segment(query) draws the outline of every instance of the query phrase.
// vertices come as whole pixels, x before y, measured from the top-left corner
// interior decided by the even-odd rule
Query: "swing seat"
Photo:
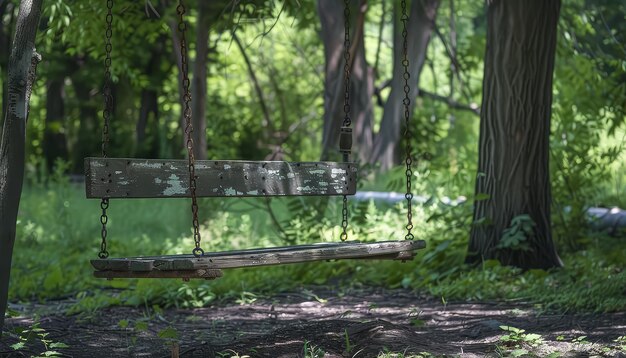
[[[405,261],[413,259],[416,251],[425,247],[425,242],[421,240],[400,240],[362,243],[355,241],[335,243],[324,243],[253,249],[206,253],[198,258],[193,255],[177,255],[99,259],[90,260],[95,269],[94,276],[100,278],[195,278],[214,279],[222,276],[222,269],[241,268],[345,259],[401,260]]]
[[[349,162],[305,162],[261,161],[195,160],[196,190],[196,197],[248,197],[271,196],[329,196],[354,195],[356,191],[357,165]],[[189,164],[187,160],[171,160],[118,158],[91,158],[85,158],[86,198],[165,198],[190,197],[189,182]]]

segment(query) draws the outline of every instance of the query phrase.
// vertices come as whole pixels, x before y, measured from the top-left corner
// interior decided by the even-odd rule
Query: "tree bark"
[[[9,18],[6,28],[0,20],[0,73],[4,74],[7,67],[10,51],[11,53],[11,40],[10,36],[14,18],[13,14],[14,12],[14,5],[9,1],[0,1],[0,19],[3,19],[6,14],[10,13]],[[2,97],[0,98],[2,111],[2,114],[6,113],[7,105],[8,81],[5,79],[2,83]],[[0,115],[0,126],[3,122],[3,117]]]
[[[399,146],[401,131],[404,122],[402,112],[403,114],[404,85],[402,59],[402,24],[400,20],[400,10],[396,0],[394,4],[394,53],[393,76],[391,86],[391,91],[384,107],[384,112],[379,131],[374,140],[373,151],[368,161],[373,164],[378,163],[381,171],[385,171],[400,163]],[[433,30],[437,12],[440,2],[439,0],[413,0],[411,7],[408,25],[408,52],[410,80],[409,79],[411,104],[411,114],[414,107],[414,100],[417,96],[420,76],[426,57],[426,52]]]
[[[24,173],[25,149],[25,131],[28,112],[28,105],[30,88],[35,77],[29,74],[34,73],[39,57],[35,50],[34,42],[41,12],[42,0],[21,0],[13,44],[8,64],[8,101],[0,147],[0,311],[0,333],[3,327],[8,298],[8,293],[12,255],[16,232],[16,224]]]
[[[497,0],[488,2],[487,18],[488,24],[485,60],[479,146],[479,156],[474,219],[466,262],[477,263],[489,259],[497,259],[503,264],[526,268],[550,268],[562,265],[552,240],[550,211],[551,195],[549,172],[549,144],[553,73],[555,54],[557,24],[561,2],[557,0]],[[527,214],[531,220],[522,247],[512,247],[502,240],[506,229],[519,229],[519,225],[512,224],[512,219]]]
[[[338,155],[339,132],[344,118],[344,94],[345,88],[344,63],[344,6],[340,1],[320,1],[318,3],[318,12],[321,22],[321,37],[323,41],[326,67],[325,71],[324,100],[324,123],[321,160],[327,160]],[[367,160],[373,144],[372,134],[373,128],[373,111],[371,99],[374,91],[373,74],[365,59],[364,36],[364,24],[366,8],[366,2],[361,0],[351,2],[351,13],[356,15],[351,18],[350,38],[351,42],[350,54],[351,64],[350,93],[350,116],[353,124],[354,142],[353,151],[362,162]]]
[[[49,173],[53,170],[55,162],[58,158],[68,159],[68,151],[66,137],[63,129],[65,126],[63,122],[65,113],[64,106],[64,77],[48,80],[46,96],[46,118],[43,142],[43,151]]]
[[[99,121],[101,103],[92,99],[92,92],[97,86],[102,84],[97,81],[94,87],[94,81],[87,75],[91,70],[83,60],[78,61],[71,77],[75,95],[77,99],[79,114],[81,119],[79,123],[78,135],[72,149],[71,154],[73,166],[72,173],[84,173],[84,165],[83,158],[86,156],[100,155],[101,147],[101,131]]]
[[[141,101],[139,113],[139,119],[136,125],[136,132],[137,152],[139,157],[154,158],[158,156],[159,152],[156,141],[148,141],[146,144],[146,132],[151,113],[155,129],[158,129],[158,118],[159,114],[158,101],[158,95],[155,89],[146,88],[142,90],[141,97]]]
[[[194,143],[194,157],[199,160],[207,159],[207,123],[206,119],[207,83],[207,65],[209,49],[208,43],[209,39],[209,26],[210,22],[209,15],[209,2],[203,0],[199,0],[197,5],[198,7],[198,14],[196,28],[196,52],[193,64],[193,78],[191,86],[192,106],[192,121],[194,130],[192,136]]]

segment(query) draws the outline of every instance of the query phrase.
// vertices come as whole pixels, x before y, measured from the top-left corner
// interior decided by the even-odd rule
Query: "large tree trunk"
[[[0,73],[4,74],[8,63],[11,46],[11,32],[14,20],[14,4],[9,1],[0,1]],[[2,111],[1,114],[6,113],[7,102],[8,82],[6,79],[2,82],[2,96],[0,99]],[[5,16],[5,14],[9,14],[9,20],[6,24],[1,21]],[[0,115],[0,125],[2,125],[3,119]]]
[[[485,59],[479,146],[479,157],[474,218],[467,258],[468,263],[476,263],[488,259],[498,259],[501,263],[525,268],[548,268],[562,266],[552,241],[550,213],[551,196],[549,172],[549,142],[552,95],[552,83],[555,54],[557,21],[559,16],[560,0],[496,0],[488,2],[488,20],[487,45]],[[503,240],[503,234],[510,235],[518,229],[518,237],[524,232],[525,241],[517,245],[510,240]],[[518,220],[527,214],[531,220]]]
[[[321,159],[325,160],[338,156],[339,131],[344,119],[344,95],[345,91],[344,64],[344,6],[341,2],[319,0],[318,5],[318,12],[321,22],[321,36],[324,46],[326,68],[325,73],[324,104],[324,123]],[[351,42],[350,55],[351,63],[350,94],[350,116],[352,121],[355,140],[353,150],[361,161],[366,161],[372,148],[373,112],[371,99],[373,94],[373,76],[365,58],[364,37],[364,25],[366,6],[366,1],[352,1],[351,8],[351,13],[355,15],[351,19],[350,38]]]
[[[400,162],[400,155],[398,151],[402,126],[404,125],[403,114],[404,85],[402,59],[402,26],[400,8],[397,1],[394,4],[394,53],[393,76],[391,84],[391,91],[385,105],[379,133],[375,137],[373,152],[368,159],[371,164],[378,163],[382,172],[389,169]],[[427,48],[431,38],[439,5],[439,0],[414,0],[411,7],[408,25],[408,52],[410,80],[409,79],[410,91],[409,98],[413,99],[417,97],[420,76],[426,57]],[[411,114],[415,102],[411,101]]]
[[[0,318],[0,333],[4,323],[4,317],[7,305],[12,253],[15,241],[17,216],[24,175],[25,147],[25,132],[31,88],[34,81],[34,71],[40,58],[35,52],[34,42],[41,12],[42,0],[21,0],[14,39],[8,64],[8,102],[0,146]]]
[[[57,158],[68,159],[68,152],[66,136],[63,130],[66,127],[63,122],[65,113],[64,104],[64,78],[56,78],[49,81],[47,86],[46,101],[46,118],[43,142],[43,151],[49,173],[53,170]]]

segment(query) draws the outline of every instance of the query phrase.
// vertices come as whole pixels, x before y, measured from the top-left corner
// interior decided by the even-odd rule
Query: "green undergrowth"
[[[312,285],[329,287],[337,296],[365,286],[413,289],[442,300],[506,300],[534,303],[539,309],[563,311],[618,311],[626,308],[626,274],[622,261],[626,254],[626,242],[620,238],[598,237],[584,250],[561,254],[566,267],[549,272],[537,270],[524,272],[489,261],[478,268],[468,268],[463,263],[471,217],[470,204],[442,205],[436,198],[414,208],[415,238],[426,240],[427,246],[414,261],[406,262],[340,261],[231,270],[225,271],[225,276],[215,281],[147,280],[100,280],[93,278],[89,260],[96,258],[100,243],[100,204],[98,200],[85,200],[82,186],[56,180],[47,185],[27,185],[22,196],[10,289],[10,300],[28,302],[71,297],[75,303],[69,312],[86,314],[111,305],[178,307],[200,307],[222,301],[249,303],[259,298]],[[269,201],[259,199],[201,200],[203,249],[213,251],[317,242],[333,242],[339,238],[340,199],[311,199],[294,198]],[[109,249],[113,257],[188,253],[193,246],[189,201],[170,199],[166,200],[112,200],[109,212]],[[365,241],[403,239],[406,214],[403,204],[389,205],[361,202],[351,204],[349,237]]]

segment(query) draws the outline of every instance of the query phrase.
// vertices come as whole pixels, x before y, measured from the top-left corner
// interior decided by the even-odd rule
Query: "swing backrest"
[[[197,197],[244,197],[267,196],[327,196],[354,195],[356,191],[357,166],[353,163],[341,162],[308,162],[200,160],[195,162],[196,192]],[[186,160],[139,159],[120,158],[85,158],[86,194],[88,198],[162,198],[189,197],[189,164]]]

